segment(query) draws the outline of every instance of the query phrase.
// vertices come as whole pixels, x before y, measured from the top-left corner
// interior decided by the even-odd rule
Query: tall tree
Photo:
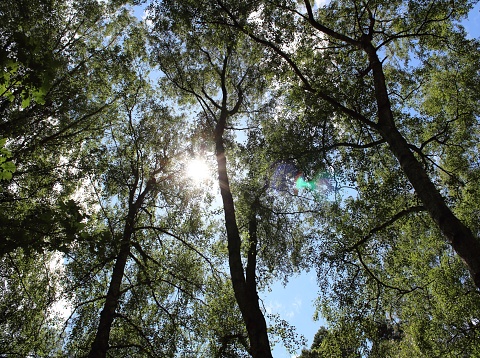
[[[274,113],[278,125],[270,134],[273,150],[316,169],[324,163],[333,167],[341,180],[356,189],[347,193],[352,196],[341,204],[326,206],[318,216],[319,234],[317,265],[323,290],[322,312],[332,323],[355,319],[361,332],[366,332],[371,342],[376,336],[366,323],[368,315],[379,323],[387,318],[389,324],[399,324],[409,337],[393,343],[392,356],[409,355],[413,350],[419,355],[441,354],[454,356],[476,351],[477,335],[471,317],[478,317],[478,303],[472,283],[466,280],[466,274],[452,254],[453,243],[443,240],[428,217],[433,218],[443,206],[427,207],[426,202],[432,203],[417,193],[416,186],[399,158],[386,155],[386,144],[395,145],[377,126],[380,121],[365,125],[357,114],[367,118],[379,117],[375,79],[368,56],[362,55],[364,51],[344,43],[342,39],[315,36],[316,28],[311,27],[307,8],[295,10],[298,18],[298,25],[305,37],[298,31],[297,46],[289,47],[274,46],[274,51],[281,56],[303,81],[303,87],[287,82],[284,90],[288,95],[282,109]],[[455,16],[445,5],[435,1],[429,11],[412,5],[407,14],[420,10],[422,21],[408,23],[410,27],[420,26],[426,33],[410,30],[400,35],[382,29],[372,32],[373,40],[387,36],[379,43],[378,52],[386,45],[383,72],[390,89],[389,98],[396,125],[407,141],[408,148],[423,167],[423,171],[437,187],[450,207],[474,232],[478,232],[475,211],[465,212],[466,207],[474,207],[475,190],[466,188],[476,182],[478,147],[470,140],[477,132],[478,97],[475,93],[476,85],[469,80],[478,76],[471,70],[478,60],[478,42],[466,40],[461,30],[453,31]],[[335,2],[316,13],[323,25],[329,24],[338,33],[347,29],[361,40],[362,22],[346,20],[353,17],[374,16],[371,26],[390,23],[379,19],[386,8],[372,4],[357,4],[357,8]],[[275,18],[277,25],[261,23],[253,34],[263,40],[286,16]],[[278,40],[277,44],[292,41],[290,33],[268,38]],[[473,243],[472,253],[477,244],[469,233],[464,241]],[[454,314],[448,314],[452,306],[458,307]],[[455,8],[459,16],[467,9]],[[308,83],[315,89],[310,97]],[[312,43],[318,43],[320,48],[312,49]],[[423,312],[421,319],[412,312]],[[445,18],[439,15],[442,9],[446,11]],[[472,277],[472,266],[467,263]],[[370,26],[366,20],[364,30]],[[270,15],[265,9],[265,19]],[[272,46],[273,40],[265,44]]]
[[[183,141],[186,135],[181,118],[171,115],[168,110],[156,101],[154,91],[149,88],[145,73],[139,72],[137,76],[125,80],[126,90],[116,106],[111,108],[107,118],[111,118],[109,134],[98,141],[92,141],[89,146],[97,158],[84,161],[84,165],[91,168],[90,185],[96,188],[101,210],[94,215],[98,218],[90,222],[92,235],[78,252],[70,254],[69,272],[74,279],[72,291],[76,308],[69,345],[73,351],[86,349],[85,345],[90,344],[88,356],[93,357],[105,357],[112,351],[116,356],[134,354],[140,356],[172,356],[194,344],[182,336],[195,324],[189,322],[193,305],[202,289],[204,256],[191,239],[202,228],[194,198],[180,180],[174,181],[182,172],[181,164],[187,143]],[[101,302],[98,326],[83,326]],[[74,287],[83,276],[87,280],[81,286]],[[139,43],[131,39],[131,46],[137,47]],[[136,65],[142,70],[141,58]],[[74,342],[76,336],[81,342]],[[94,230],[101,231],[96,236]],[[78,266],[81,261],[84,268]]]
[[[387,144],[426,210],[457,253],[465,262],[476,285],[480,288],[480,242],[450,209],[421,160],[414,155],[418,152],[422,155],[422,143],[409,143],[406,135],[402,133],[402,125],[395,115],[395,106],[400,101],[394,101],[387,87],[387,81],[384,68],[389,67],[381,62],[382,51],[389,51],[400,60],[415,51],[419,53],[419,61],[429,51],[446,50],[450,44],[460,40],[463,33],[454,30],[454,21],[465,15],[471,6],[470,2],[457,3],[453,8],[449,2],[440,1],[427,5],[412,3],[404,9],[399,4],[353,3],[332,2],[327,6],[314,12],[309,1],[305,1],[301,10],[296,4],[273,3],[256,5],[248,14],[219,0],[218,5],[230,18],[226,25],[233,26],[265,46],[285,61],[300,81],[304,90],[329,105],[337,115],[348,118],[367,131],[373,132]],[[288,10],[300,31],[294,39],[300,42],[308,36],[316,38],[327,48],[339,49],[332,51],[319,51],[315,59],[335,61],[338,72],[337,80],[342,83],[345,78],[345,85],[340,85],[339,90],[331,88],[309,72],[318,66],[308,68],[304,52],[315,54],[313,49],[305,42],[293,51],[284,46],[294,35],[270,34],[268,29],[282,29],[286,16],[278,21],[277,12]],[[352,83],[359,86],[355,92],[369,101],[365,107],[345,97],[344,92]],[[407,15],[400,21],[388,21],[404,10]],[[256,16],[248,17],[257,10]],[[399,47],[401,51],[395,51],[395,47]],[[262,18],[259,23],[255,17]],[[349,58],[343,57],[349,53]],[[329,69],[335,71],[332,65]]]
[[[256,267],[257,247],[255,213],[250,221],[248,238],[246,246],[249,251],[245,269],[242,260],[242,243],[234,200],[227,171],[226,130],[234,124],[234,118],[244,108],[248,108],[246,102],[258,95],[258,89],[261,84],[252,65],[256,55],[253,51],[249,57],[241,56],[249,45],[244,36],[239,36],[232,32],[226,32],[214,27],[202,27],[194,12],[178,11],[179,4],[163,2],[152,8],[155,13],[153,14],[155,39],[153,43],[156,49],[155,55],[160,67],[182,96],[186,96],[198,102],[201,107],[200,118],[201,124],[210,132],[208,140],[213,145],[217,161],[218,181],[222,198],[228,246],[228,259],[233,290],[248,333],[250,347],[248,352],[254,357],[270,357],[271,353],[267,332],[267,324],[259,304],[257,290]]]
[[[1,138],[8,138],[7,146],[17,170],[9,182],[2,181],[0,224],[3,230],[0,239],[0,255],[20,247],[28,251],[48,249],[66,249],[62,238],[68,229],[57,218],[66,216],[61,208],[62,204],[70,199],[76,182],[82,175],[77,166],[82,150],[83,140],[105,129],[99,115],[119,96],[114,87],[122,81],[122,76],[128,76],[128,56],[121,51],[121,43],[132,22],[132,17],[125,11],[115,11],[119,8],[92,1],[79,2],[75,5],[57,1],[2,1],[0,12],[2,19],[2,51],[0,57],[2,72],[0,106],[1,119],[0,126]]]
[[[2,297],[2,354],[53,356],[61,350],[59,343],[60,334],[55,316],[61,294],[60,280],[56,279],[62,266],[57,251],[68,252],[75,244],[84,228],[85,212],[73,199],[76,182],[84,173],[79,170],[78,162],[81,157],[85,138],[91,137],[105,128],[98,115],[116,98],[115,86],[128,68],[118,46],[132,18],[124,12],[117,12],[118,7],[91,1],[80,1],[75,4],[58,1],[27,1],[5,1],[0,4],[0,68],[0,133],[3,155],[5,143],[10,161],[3,162],[1,167],[9,172],[9,180],[1,182],[0,203],[0,253],[2,264],[2,286],[4,290]],[[12,174],[12,162],[17,170]]]

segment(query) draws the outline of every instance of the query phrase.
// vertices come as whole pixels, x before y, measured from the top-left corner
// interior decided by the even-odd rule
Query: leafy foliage
[[[239,357],[257,355],[254,328],[265,313],[256,293],[277,280],[287,281],[298,271],[316,269],[320,289],[316,314],[327,322],[301,357],[479,357],[479,207],[479,41],[468,39],[460,23],[475,1],[331,1],[321,7],[308,1],[152,1],[145,4],[146,20],[140,23],[126,2],[85,0],[75,2],[22,0],[0,2],[0,284],[0,355],[88,356],[113,292],[115,297],[105,355],[119,357]],[[216,192],[193,187],[184,174],[189,158],[216,153],[221,192],[225,200],[225,227],[213,200]],[[303,342],[284,318],[271,315],[268,340],[281,339],[292,351]],[[330,194],[295,188],[292,177],[299,175],[306,183],[321,173],[327,173],[333,189]],[[279,162],[296,169],[278,186],[271,184]],[[149,81],[158,76],[158,89]]]
[[[2,139],[0,139],[0,166],[1,170],[0,175],[0,180],[9,180],[12,178],[12,174],[15,170],[16,168],[14,164],[10,159],[12,155],[10,151],[4,147],[7,141],[6,137]]]

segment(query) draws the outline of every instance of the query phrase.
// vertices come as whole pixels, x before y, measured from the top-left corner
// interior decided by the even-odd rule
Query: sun
[[[199,184],[205,183],[211,176],[210,169],[206,161],[202,159],[197,158],[189,161],[186,167],[186,176],[196,183]]]

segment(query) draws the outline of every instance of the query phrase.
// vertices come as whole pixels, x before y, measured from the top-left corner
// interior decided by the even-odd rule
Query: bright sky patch
[[[186,169],[186,173],[187,177],[194,181],[195,183],[200,184],[205,182],[209,179],[211,175],[209,167],[205,160],[200,159],[196,158],[188,162]]]

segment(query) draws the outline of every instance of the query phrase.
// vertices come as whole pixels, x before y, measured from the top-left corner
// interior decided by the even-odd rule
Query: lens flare
[[[277,191],[285,191],[287,192],[292,191],[296,196],[302,190],[308,191],[317,194],[329,195],[335,191],[331,174],[326,171],[319,171],[312,179],[308,180],[302,172],[291,162],[280,162],[275,165],[274,168],[273,174],[270,181],[270,188],[271,188]]]
[[[209,179],[211,175],[209,167],[205,160],[200,159],[196,158],[188,162],[186,169],[186,176],[196,183],[199,184],[203,183]]]

